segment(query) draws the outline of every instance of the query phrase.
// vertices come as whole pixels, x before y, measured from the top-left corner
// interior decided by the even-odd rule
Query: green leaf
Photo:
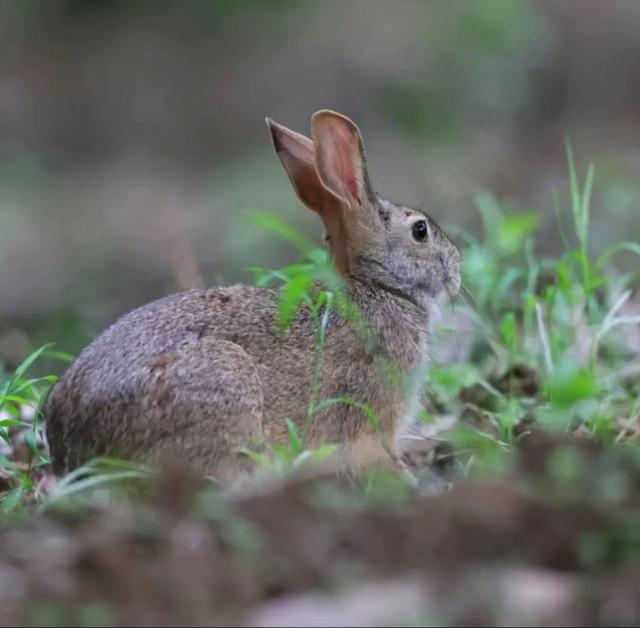
[[[585,369],[576,369],[562,372],[556,371],[556,373],[545,380],[544,385],[544,389],[545,395],[551,404],[559,408],[567,408],[582,400],[596,398],[599,391],[598,381],[593,373]]]
[[[312,282],[312,277],[308,274],[302,274],[292,279],[281,288],[280,297],[278,308],[277,324],[279,329],[284,329],[288,327],[293,319],[300,303],[305,297]]]
[[[269,231],[290,242],[302,253],[306,253],[311,249],[315,248],[312,242],[300,231],[288,223],[278,216],[269,212],[253,211],[248,213],[249,221],[255,225],[265,230]]]
[[[269,445],[269,446],[279,460],[287,467],[291,466],[292,458],[292,453],[288,447],[281,443],[276,442]]]
[[[267,458],[263,455],[257,452],[247,448],[234,448],[233,451],[238,454],[243,455],[249,458],[254,462],[258,464],[263,467],[269,466],[269,462]]]
[[[338,446],[334,444],[325,444],[311,451],[311,459],[315,462],[321,462],[326,460],[333,456],[337,452]]]
[[[4,419],[0,421],[0,427],[6,428],[9,427],[30,427],[30,424],[24,422],[24,421],[17,419]]]
[[[435,423],[436,419],[435,415],[425,410],[421,410],[423,411],[420,411],[418,417],[421,422],[426,424],[430,424]]]
[[[44,382],[48,383],[52,383],[56,380],[55,376],[45,376],[43,377],[36,378],[25,380],[19,380],[19,384],[17,381],[12,389],[12,393],[15,394],[20,393],[25,390],[29,391],[35,386],[39,384]],[[32,396],[34,392],[31,390]]]
[[[8,514],[15,511],[19,505],[23,494],[23,488],[16,488],[11,490],[4,494],[0,500],[0,512],[4,514]]]
[[[7,444],[11,446],[13,446],[13,444],[10,439],[6,428],[0,427],[0,439],[1,439]]]
[[[98,474],[93,476],[76,481],[67,485],[62,490],[59,484],[45,501],[47,505],[81,492],[108,484],[120,482],[124,480],[141,478],[144,475],[138,471],[128,470],[126,471],[114,472]]]
[[[44,352],[44,356],[50,358],[61,361],[66,362],[71,362],[75,360],[76,356],[72,355],[72,354],[60,351],[56,351],[48,349]]]
[[[507,312],[500,322],[500,332],[502,341],[505,347],[511,352],[515,351],[519,342],[517,326],[515,314],[514,312]]]
[[[532,212],[521,212],[506,214],[498,225],[497,234],[497,245],[504,253],[511,254],[516,252],[522,248],[525,238],[530,234],[537,229],[540,223],[540,214]]]
[[[619,252],[629,252],[634,254],[640,256],[640,243],[630,242],[626,241],[618,244],[612,247],[599,257],[596,263],[596,268],[600,268],[604,263]]]
[[[307,256],[310,261],[317,265],[329,264],[329,255],[326,249],[317,248],[313,248],[307,252]]]
[[[49,349],[53,346],[53,343],[48,343],[36,350],[31,353],[16,369],[12,378],[13,381],[17,380],[22,378],[26,372],[38,358],[39,358]]]
[[[304,450],[298,454],[293,460],[291,467],[295,469],[299,468],[304,465],[307,461],[311,459],[311,450]]]
[[[150,474],[149,468],[142,464],[114,458],[102,457],[98,457],[83,465],[75,469],[60,479],[55,488],[55,495],[60,496],[71,490],[72,484],[74,487],[78,480],[87,476],[91,477],[99,475],[102,476],[107,475],[114,470],[121,469],[135,477],[142,477]]]
[[[452,363],[452,364],[440,366],[432,366],[429,370],[427,376],[429,383],[436,385],[450,391],[456,391],[462,388],[466,388],[478,383],[480,376],[478,369],[473,364],[459,363]]]
[[[507,465],[509,448],[506,444],[498,440],[494,437],[481,431],[479,431],[467,425],[457,425],[451,431],[447,433],[447,438],[459,451],[473,454],[474,458],[474,466],[487,471],[504,471]]]
[[[0,454],[0,467],[7,470],[11,471],[15,471],[16,468],[14,463],[7,458],[7,457],[2,454]]]
[[[288,437],[289,445],[291,449],[295,455],[299,455],[304,449],[298,435],[296,427],[294,423],[287,417],[286,421],[288,433]]]
[[[28,450],[31,455],[37,457],[39,454],[39,450],[35,441],[35,436],[34,432],[30,430],[30,431],[25,432],[24,436],[24,440]]]
[[[576,234],[582,251],[586,254],[588,239],[588,235],[589,220],[591,196],[593,187],[594,173],[593,165],[589,166],[583,190],[581,191],[579,185],[574,162],[572,149],[569,141],[566,141],[566,149],[570,183],[571,208],[573,215]]]

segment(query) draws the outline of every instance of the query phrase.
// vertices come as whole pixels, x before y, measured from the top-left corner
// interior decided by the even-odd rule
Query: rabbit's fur
[[[421,212],[381,200],[370,183],[359,129],[346,117],[324,110],[312,117],[312,140],[267,119],[277,153],[300,199],[322,217],[335,266],[344,279],[345,293],[358,315],[359,325],[333,307],[328,319],[314,400],[348,399],[357,403],[328,403],[308,420],[317,343],[316,328],[309,308],[300,307],[290,327],[281,333],[276,329],[277,291],[243,285],[204,290],[198,289],[169,296],[129,312],[99,336],[82,353],[50,392],[44,413],[55,472],[69,471],[96,455],[114,455],[154,461],[169,457],[228,482],[250,468],[250,459],[236,450],[266,441],[284,441],[287,436],[286,418],[291,418],[301,434],[308,428],[309,444],[340,443],[346,463],[351,469],[394,454],[394,438],[401,423],[412,420],[420,407],[421,373],[427,362],[430,311],[436,297],[457,292],[460,280],[460,253],[433,220]],[[379,424],[375,430],[361,405],[372,409]],[[414,223],[422,220],[422,232],[425,239],[416,239]]]

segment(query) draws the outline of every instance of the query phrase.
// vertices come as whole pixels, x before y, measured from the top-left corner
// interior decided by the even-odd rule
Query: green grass
[[[37,360],[45,356],[67,360],[72,358],[68,355],[52,351],[52,345],[46,345],[33,352],[10,374],[0,373],[0,437],[7,447],[16,450],[15,435],[19,434],[26,449],[26,454],[21,461],[12,460],[4,454],[0,454],[0,463],[8,488],[0,498],[0,512],[7,513],[17,508],[23,500],[30,498],[37,499],[41,497],[34,481],[34,474],[50,462],[39,444],[45,440],[40,424],[41,406],[45,398],[45,391],[57,380],[53,375],[34,378],[28,377],[29,370]]]
[[[625,346],[624,331],[626,327],[640,324],[640,306],[631,314],[622,314],[623,307],[630,304],[633,289],[638,287],[638,273],[621,274],[614,265],[616,255],[623,251],[640,256],[640,245],[627,241],[600,253],[592,251],[590,240],[590,208],[595,169],[590,166],[582,183],[578,177],[569,145],[567,151],[569,174],[569,207],[563,212],[555,195],[555,211],[565,250],[556,258],[540,258],[535,251],[535,234],[541,226],[537,213],[511,211],[488,194],[480,194],[476,200],[484,222],[484,241],[479,241],[465,234],[465,258],[463,281],[472,296],[459,308],[473,320],[476,332],[470,361],[463,364],[440,365],[430,370],[427,386],[446,411],[460,413],[464,392],[479,386],[483,391],[476,409],[497,431],[497,447],[481,446],[493,452],[510,452],[514,425],[526,417],[532,417],[549,429],[590,434],[609,441],[626,442],[637,447],[640,416],[639,392],[632,378],[624,375],[636,356]],[[505,394],[491,385],[523,365],[540,381],[533,395]],[[478,439],[465,433],[462,440],[472,446]],[[568,216],[573,229],[567,234],[563,226]]]
[[[637,357],[625,342],[625,329],[640,325],[640,305],[632,307],[640,273],[622,273],[615,264],[620,254],[640,257],[639,242],[623,242],[599,252],[590,238],[590,211],[596,171],[590,165],[583,178],[578,174],[571,148],[567,146],[569,189],[563,204],[559,193],[551,200],[564,249],[557,257],[543,257],[536,253],[536,238],[542,227],[540,212],[514,210],[487,193],[477,194],[476,203],[485,227],[481,240],[459,230],[455,233],[463,249],[463,292],[452,306],[454,313],[470,320],[474,331],[469,356],[457,363],[433,364],[424,381],[431,407],[421,415],[427,424],[439,414],[462,417],[461,423],[445,436],[455,447],[464,474],[507,470],[520,426],[532,421],[548,430],[585,435],[640,452],[640,381]],[[335,403],[356,404],[375,428],[377,421],[370,408],[350,399],[317,399],[317,386],[329,313],[336,310],[359,326],[363,323],[342,296],[342,281],[331,268],[327,255],[284,221],[268,213],[253,213],[252,222],[296,246],[302,261],[278,270],[252,269],[257,285],[279,287],[280,297],[276,332],[286,329],[302,304],[311,311],[316,337],[316,365],[307,410],[307,422],[299,433],[287,416],[288,441],[239,450],[266,470],[283,474],[304,464],[325,460],[335,452],[335,443],[310,450],[306,439],[316,412]],[[55,380],[53,376],[29,379],[28,372],[35,362],[45,356],[68,360],[70,356],[53,352],[50,344],[29,355],[14,373],[0,373],[0,438],[15,451],[19,437],[28,454],[20,459],[0,454],[5,489],[0,500],[0,511],[8,513],[27,505],[56,502],[147,475],[150,470],[113,460],[97,460],[61,480],[53,490],[41,491],[38,482],[49,461],[41,445],[40,409],[47,389]],[[452,330],[442,327],[433,333],[445,339]]]

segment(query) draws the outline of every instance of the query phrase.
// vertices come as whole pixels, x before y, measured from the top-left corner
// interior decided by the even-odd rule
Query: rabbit
[[[55,474],[66,473],[100,454],[156,463],[169,458],[228,484],[241,474],[253,474],[253,461],[238,450],[268,442],[287,442],[287,419],[308,436],[308,446],[335,443],[346,468],[357,471],[374,462],[397,463],[396,435],[419,411],[424,384],[420,374],[427,365],[431,311],[441,295],[456,295],[460,285],[461,253],[433,219],[421,211],[382,200],[371,183],[361,133],[352,120],[331,110],[320,110],[311,117],[311,139],[266,118],[275,150],[299,199],[322,218],[332,264],[343,281],[344,293],[365,326],[354,324],[350,317],[335,307],[328,314],[314,400],[349,400],[353,403],[325,403],[308,421],[317,342],[312,312],[301,305],[288,329],[276,330],[278,291],[249,285],[189,290],[143,305],[122,317],[87,346],[50,391],[44,410],[46,430]],[[375,426],[363,408],[370,408],[377,422]]]

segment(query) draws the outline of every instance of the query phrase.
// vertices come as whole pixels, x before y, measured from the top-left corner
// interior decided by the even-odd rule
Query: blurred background
[[[544,213],[540,248],[551,252],[561,246],[553,210],[553,192],[567,205],[565,139],[571,141],[581,176],[591,161],[596,165],[592,243],[595,249],[640,235],[640,3],[635,0],[473,1],[287,0],[0,0],[0,359],[12,365],[36,345],[55,339],[58,349],[75,353],[122,312],[169,292],[196,285],[252,281],[248,266],[274,267],[295,259],[295,250],[247,221],[246,210],[273,211],[320,240],[319,221],[297,201],[272,150],[264,121],[265,115],[306,134],[313,111],[332,107],[352,117],[363,131],[375,186],[389,199],[426,208],[442,224],[480,234],[477,192],[486,189],[513,208]]]

